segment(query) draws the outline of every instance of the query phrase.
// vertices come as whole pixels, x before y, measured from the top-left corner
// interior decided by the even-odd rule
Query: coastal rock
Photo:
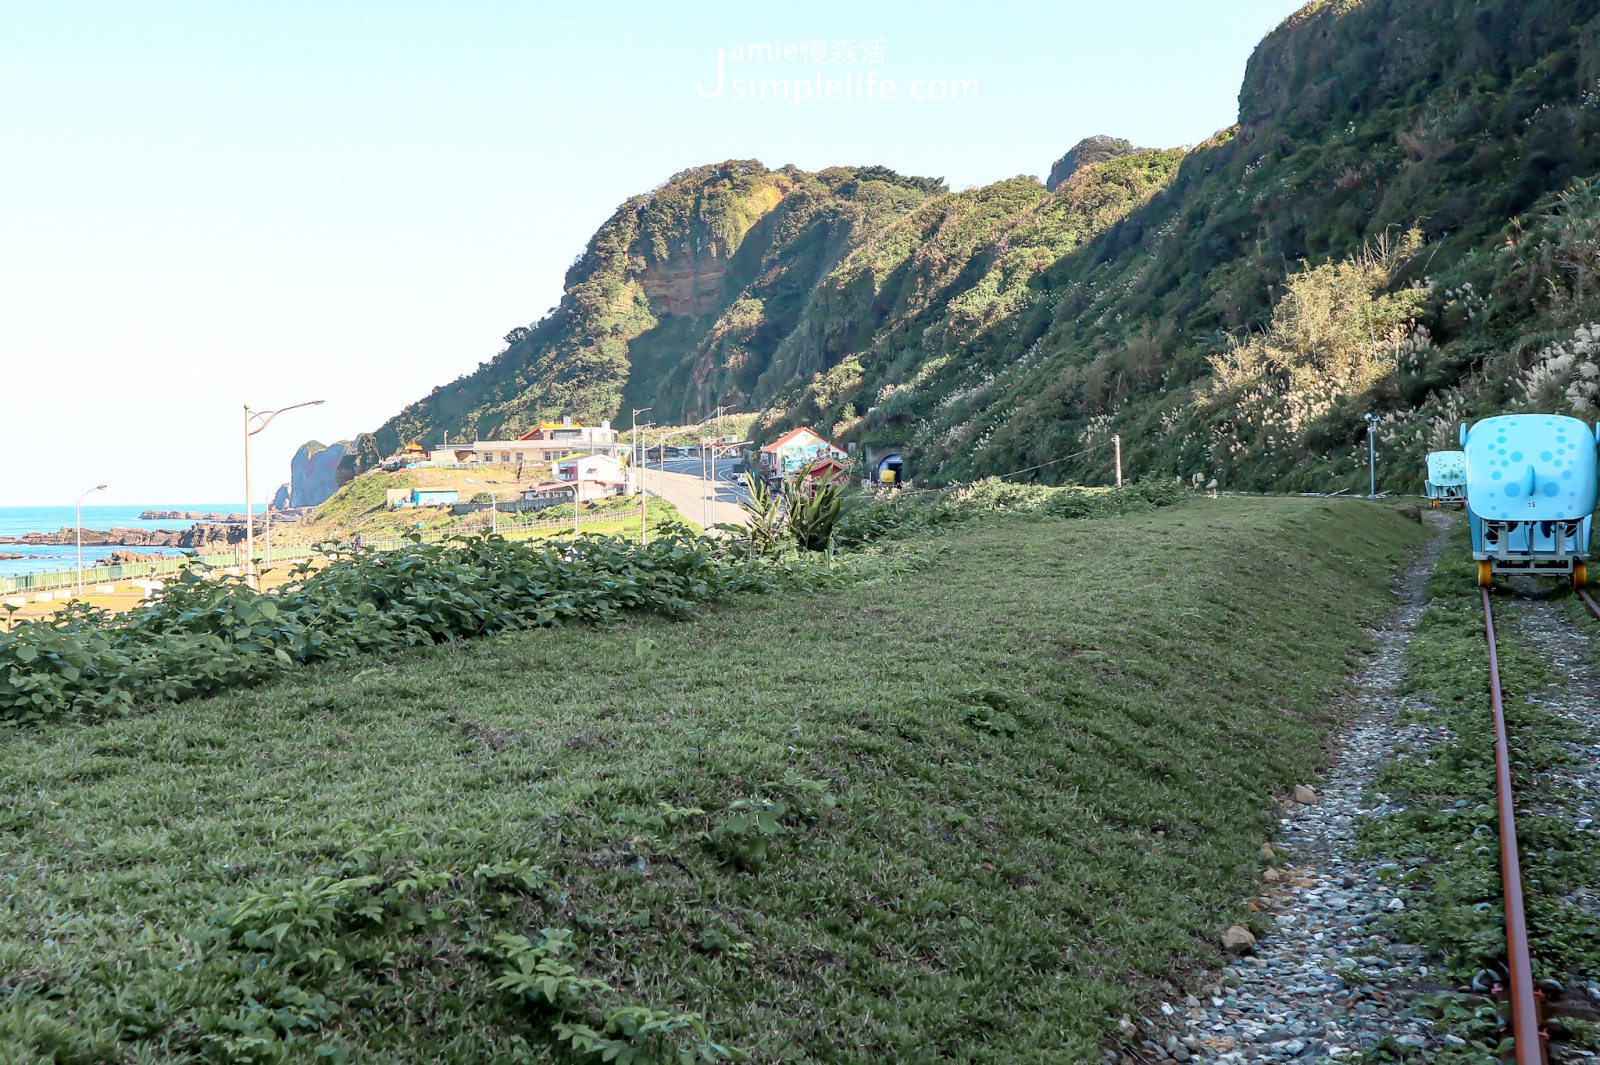
[[[309,507],[319,505],[361,473],[376,466],[382,458],[376,440],[371,434],[362,433],[352,440],[342,440],[326,446],[315,440],[309,441],[299,448],[291,461],[290,491],[286,494],[280,489],[273,497],[274,509]]]
[[[138,521],[173,521],[223,523],[244,521],[244,513],[220,513],[171,510],[145,510],[139,516]]]
[[[325,446],[313,439],[302,445],[295,453],[291,461],[291,475],[289,501],[292,506],[312,506],[321,504],[338,490],[338,471],[340,463],[347,453],[348,441],[342,441]]]
[[[203,549],[243,543],[247,537],[244,522],[229,525],[199,524],[185,530],[151,529],[116,527],[106,530],[82,529],[82,543],[87,546],[176,547]],[[19,537],[0,537],[0,544],[17,545],[71,545],[77,542],[78,531],[73,528],[64,528],[54,533],[31,532]]]
[[[142,554],[134,551],[119,549],[114,551],[98,564],[105,565],[123,565],[161,560],[170,556],[157,553]]]

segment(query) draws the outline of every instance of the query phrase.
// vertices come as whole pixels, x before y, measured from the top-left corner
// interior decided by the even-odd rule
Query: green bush
[[[678,526],[643,547],[615,538],[589,535],[539,549],[494,537],[473,537],[385,552],[329,546],[334,561],[314,573],[302,566],[286,592],[257,593],[236,578],[213,579],[192,568],[168,584],[157,602],[118,616],[77,602],[48,620],[24,622],[0,636],[0,721],[41,719],[69,713],[105,713],[150,703],[171,702],[259,682],[283,670],[314,661],[549,625],[602,622],[630,610],[682,615],[697,603],[723,600],[739,593],[824,583],[834,571],[827,563],[775,562],[689,534]]]
[[[879,540],[902,539],[946,525],[995,515],[1030,514],[1046,517],[1075,518],[1111,517],[1174,505],[1191,497],[1191,490],[1174,480],[1152,479],[1117,488],[1063,487],[1011,483],[992,477],[941,492],[912,495],[892,494],[886,498],[858,497],[845,507],[834,530],[833,545],[850,550]]]

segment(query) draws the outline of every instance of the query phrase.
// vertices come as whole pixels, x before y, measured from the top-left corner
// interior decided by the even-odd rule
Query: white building
[[[590,480],[611,483],[621,483],[625,481],[622,463],[608,455],[585,454],[577,455],[557,461],[553,467],[556,479],[562,481],[570,481],[576,479]]]
[[[584,479],[580,481],[562,480],[544,482],[524,491],[521,498],[525,501],[547,501],[570,502],[576,493],[582,503],[623,494],[625,486],[622,482],[613,482]]]

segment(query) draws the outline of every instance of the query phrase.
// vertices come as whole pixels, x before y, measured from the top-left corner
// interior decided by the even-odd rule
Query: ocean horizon
[[[104,531],[114,527],[125,528],[182,530],[194,526],[194,521],[162,520],[142,520],[137,516],[146,511],[186,511],[196,513],[244,513],[243,503],[211,504],[84,505],[83,510],[83,528]],[[0,576],[8,577],[73,569],[76,563],[76,545],[18,545],[0,544],[0,554],[21,554],[28,557],[17,559],[0,559]],[[68,506],[0,507],[0,537],[19,537],[31,532],[49,533],[76,527],[76,507]],[[97,565],[117,550],[127,550],[145,554],[181,555],[185,552],[180,548],[95,546],[84,545],[83,556],[85,566]],[[265,504],[257,504],[256,513],[263,512]]]

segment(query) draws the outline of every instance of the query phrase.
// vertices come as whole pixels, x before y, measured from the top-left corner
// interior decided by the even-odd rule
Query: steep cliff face
[[[338,479],[339,465],[348,453],[349,441],[342,441],[326,446],[316,441],[309,441],[297,450],[291,461],[291,478],[288,505],[296,507],[315,506],[333,495],[340,485]]]
[[[413,436],[512,431],[557,413],[597,418],[649,404],[657,421],[687,421],[723,404],[761,413],[758,433],[810,422],[846,440],[902,446],[917,477],[943,479],[1016,471],[1053,481],[1107,477],[1109,436],[1122,435],[1125,470],[1218,478],[1237,486],[1328,488],[1354,484],[1364,412],[1382,412],[1388,452],[1408,464],[1438,426],[1466,412],[1583,400],[1585,383],[1545,387],[1564,372],[1539,361],[1600,315],[1600,0],[1314,0],[1266,36],[1249,63],[1236,124],[1190,150],[1142,151],[1112,137],[1089,138],[1058,159],[1046,186],[1025,176],[962,192],[876,168],[771,171],[749,160],[692,169],[618,209],[570,272],[561,306],[546,320],[512,333],[502,355],[409,408],[379,432],[386,450]],[[1385,326],[1352,355],[1346,341],[1376,307]],[[1328,316],[1312,329],[1308,307]]]
[[[1080,141],[1053,165],[1044,185],[1048,191],[1053,191],[1079,170],[1099,162],[1131,154],[1142,149],[1137,149],[1126,139],[1097,135]]]
[[[623,407],[652,405],[655,420],[682,420],[726,403],[745,405],[768,355],[794,319],[812,284],[872,228],[910,209],[939,187],[938,181],[904,177],[882,168],[836,168],[813,175],[789,166],[775,171],[745,159],[683,171],[650,193],[627,200],[601,228],[567,276],[564,297],[549,317],[506,335],[507,347],[491,361],[411,406],[376,432],[385,452],[414,437],[435,444],[447,430],[459,437],[509,435],[563,413],[587,420],[615,417]]]

